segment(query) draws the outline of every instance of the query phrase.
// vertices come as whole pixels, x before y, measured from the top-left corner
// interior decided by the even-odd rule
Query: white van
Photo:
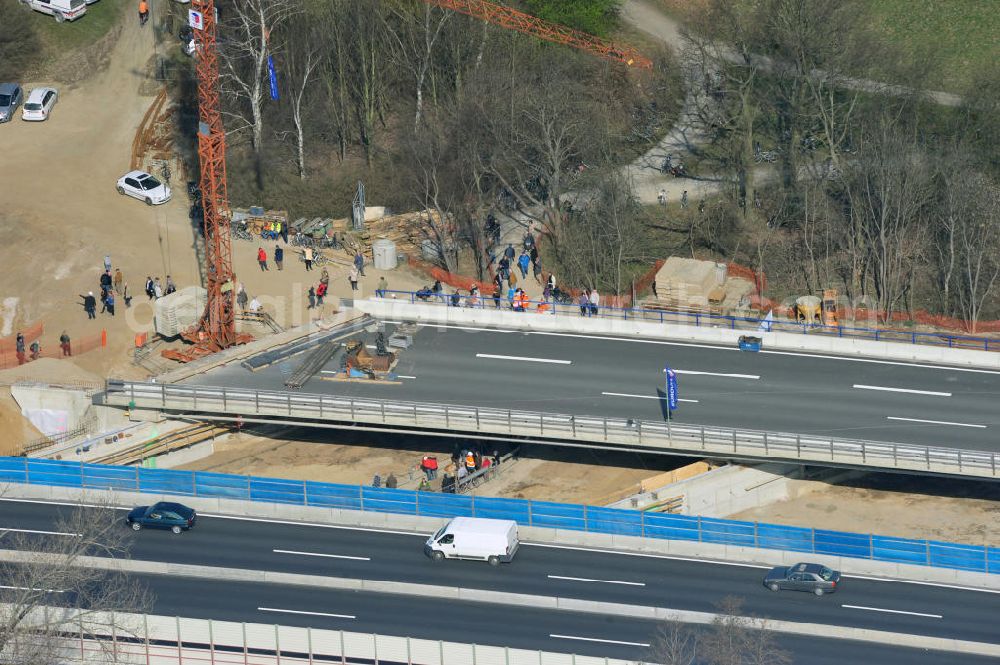
[[[519,546],[517,523],[513,521],[462,517],[455,517],[427,540],[424,547],[425,554],[437,561],[447,558],[484,560],[495,566],[512,560]]]
[[[87,5],[84,0],[20,0],[24,5],[36,11],[54,16],[56,22],[71,21],[76,20],[85,14],[87,10]]]

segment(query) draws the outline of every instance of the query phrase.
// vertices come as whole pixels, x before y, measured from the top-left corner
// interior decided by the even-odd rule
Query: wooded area
[[[987,68],[956,105],[922,92],[935,63],[901,55],[870,29],[865,2],[808,0],[707,1],[687,20],[683,58],[677,59],[663,46],[652,73],[641,73],[411,0],[250,0],[224,6],[224,52],[233,173],[254,176],[233,178],[233,198],[294,208],[304,214],[346,215],[356,180],[365,180],[370,200],[400,211],[429,209],[453,223],[440,233],[443,267],[454,271],[463,250],[474,258],[475,277],[488,278],[482,226],[487,214],[517,213],[533,220],[546,237],[543,254],[565,284],[624,294],[641,268],[672,253],[736,262],[768,274],[769,298],[781,300],[836,287],[855,305],[882,313],[924,309],[970,322],[1000,316],[997,283],[1000,272],[1000,200],[997,117],[1000,73]],[[686,165],[692,176],[723,182],[721,192],[696,206],[651,210],[638,204],[622,167],[653,146],[671,127],[683,102],[695,111]],[[598,32],[612,29],[619,3],[539,2],[523,7]],[[281,99],[274,103],[267,92],[266,55],[276,62]]]

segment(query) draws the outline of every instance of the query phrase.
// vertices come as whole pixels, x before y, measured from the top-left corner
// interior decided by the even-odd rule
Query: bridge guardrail
[[[939,333],[842,326],[829,326],[778,320],[766,321],[765,319],[694,312],[668,311],[656,309],[607,307],[599,306],[596,316],[602,318],[630,320],[721,328],[756,332],[764,324],[771,331],[885,342],[892,342],[960,349],[992,351],[1000,351],[1000,339]],[[452,294],[385,290],[386,297],[413,304],[452,306]],[[547,314],[580,316],[580,305],[573,303],[529,301],[527,313],[539,313],[538,304],[544,304]],[[480,294],[474,301],[468,296],[459,296],[459,308],[497,309],[491,294]],[[512,306],[505,294],[500,300],[501,308],[510,310]]]
[[[997,478],[1000,455],[992,452],[729,428],[592,416],[584,416],[329,395],[173,384],[164,384],[108,380],[104,399],[107,404],[134,408],[254,416],[267,416],[430,428],[491,434],[495,436],[587,442],[623,448],[748,458],[789,460],[837,465]]]
[[[444,518],[462,516],[512,520],[527,526],[769,549],[865,559],[987,573],[1000,574],[1000,547],[931,541],[743,521],[521,499],[448,494],[298,480],[231,475],[211,472],[97,465],[78,462],[0,456],[0,482],[199,497],[312,506],[344,510],[389,513]]]

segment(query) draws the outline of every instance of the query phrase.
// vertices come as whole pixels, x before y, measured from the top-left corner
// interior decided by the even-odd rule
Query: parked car
[[[840,573],[820,564],[804,563],[799,563],[789,567],[776,567],[770,570],[764,580],[764,585],[772,591],[790,590],[810,592],[818,596],[836,592],[841,577]]]
[[[150,506],[140,506],[132,509],[126,518],[126,522],[133,530],[138,531],[144,528],[153,528],[168,529],[177,534],[194,527],[197,515],[195,510],[181,504],[172,502],[159,502]]]
[[[142,200],[148,205],[157,205],[165,203],[171,199],[171,191],[169,187],[147,172],[135,170],[126,174],[117,181],[117,190],[119,194],[126,195]]]
[[[39,12],[53,16],[57,22],[72,21],[78,19],[86,13],[87,9],[87,3],[83,0],[20,0],[25,6]]]
[[[29,121],[43,121],[47,119],[58,98],[58,94],[57,90],[48,87],[34,88],[29,94],[22,107],[22,120]]]
[[[21,104],[23,95],[21,87],[15,83],[0,83],[0,123],[7,122],[12,119],[14,113],[17,107]]]

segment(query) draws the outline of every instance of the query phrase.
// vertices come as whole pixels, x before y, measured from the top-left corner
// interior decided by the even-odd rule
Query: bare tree
[[[791,661],[790,654],[778,646],[773,632],[768,629],[766,621],[742,614],[742,600],[734,597],[726,597],[718,604],[718,614],[711,624],[711,628],[699,645],[701,653],[708,665],[789,665]]]
[[[295,132],[296,152],[296,161],[299,177],[304,180],[307,176],[305,160],[305,135],[303,113],[305,100],[307,100],[321,60],[317,44],[320,40],[313,38],[310,19],[300,14],[301,20],[293,20],[288,26],[290,35],[296,36],[286,51],[285,72],[291,94],[289,102]]]
[[[0,661],[17,665],[55,665],[64,661],[62,633],[66,611],[49,611],[51,607],[65,608],[73,617],[74,627],[84,634],[137,634],[139,627],[124,623],[116,613],[142,613],[150,610],[151,597],[141,584],[120,572],[81,566],[81,559],[86,556],[126,558],[129,552],[131,532],[125,527],[120,515],[109,506],[80,506],[61,516],[51,534],[3,532],[0,536],[4,550],[19,550],[18,557],[6,557],[0,564],[0,576],[4,581],[0,605]]]
[[[969,326],[970,332],[975,332],[984,307],[995,293],[995,286],[1000,273],[1000,229],[997,224],[1000,214],[1000,185],[981,174],[972,174],[963,182],[954,184],[963,190],[957,195],[966,203],[966,210],[957,219],[955,234],[960,255],[958,302],[963,317]]]
[[[659,627],[651,643],[649,651],[649,660],[660,665],[697,665],[698,660],[698,634],[689,626],[676,621],[669,621]]]
[[[448,19],[453,15],[449,12],[433,10],[430,4],[425,3],[422,8],[398,7],[393,8],[393,13],[400,25],[400,29],[390,32],[396,51],[397,63],[409,70],[414,79],[415,97],[414,130],[419,130],[424,109],[424,92],[429,72],[433,64],[434,48]]]
[[[238,121],[238,126],[230,129],[230,133],[249,129],[259,178],[264,125],[263,104],[267,88],[265,84],[267,56],[280,50],[280,45],[271,42],[271,34],[301,9],[297,3],[286,0],[243,0],[228,5],[223,26],[226,38],[220,49],[220,55],[225,68],[221,80],[225,90],[235,102],[235,111],[226,111],[227,116]]]

